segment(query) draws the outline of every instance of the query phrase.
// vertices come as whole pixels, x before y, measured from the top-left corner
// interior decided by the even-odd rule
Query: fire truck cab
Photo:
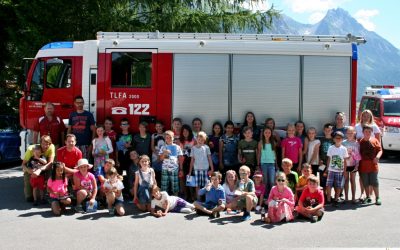
[[[367,87],[361,100],[359,108],[359,116],[363,110],[369,109],[374,115],[375,122],[381,130],[382,134],[381,138],[382,146],[384,150],[400,151],[400,87],[396,87],[392,85],[376,85],[369,87]]]

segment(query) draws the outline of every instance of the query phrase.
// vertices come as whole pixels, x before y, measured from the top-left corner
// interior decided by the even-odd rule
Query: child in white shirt
[[[150,211],[153,216],[158,217],[166,216],[168,212],[192,213],[194,210],[194,205],[177,196],[169,196],[167,192],[165,191],[161,191],[160,193],[160,189],[157,185],[153,185],[152,190],[152,194],[153,198],[151,202],[151,209]],[[156,207],[162,208],[162,210],[156,210]]]

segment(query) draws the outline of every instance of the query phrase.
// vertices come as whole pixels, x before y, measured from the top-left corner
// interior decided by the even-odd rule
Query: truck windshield
[[[384,116],[400,116],[400,99],[387,99],[385,100],[384,101]]]

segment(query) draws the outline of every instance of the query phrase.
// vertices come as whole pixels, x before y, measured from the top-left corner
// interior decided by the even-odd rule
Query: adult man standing
[[[65,130],[66,128],[61,118],[57,116],[54,116],[54,103],[47,102],[44,108],[45,115],[40,117],[34,126],[33,140],[33,144],[38,143],[38,139],[44,135],[49,135],[52,141],[56,148],[60,146],[63,143]]]
[[[90,156],[89,153],[90,152],[89,147],[91,145],[91,141],[94,137],[95,131],[95,123],[93,115],[90,112],[83,109],[84,105],[84,100],[82,96],[76,96],[74,99],[74,103],[77,111],[72,112],[69,117],[69,120],[67,134],[74,134],[76,137],[76,142],[77,140],[76,146],[81,150],[83,158],[89,159]]]
[[[66,145],[62,147],[57,150],[57,161],[63,162],[65,165],[65,171],[67,174],[71,174],[78,171],[77,170],[73,168],[75,167],[78,161],[78,160],[82,159],[82,153],[80,149],[75,146],[76,144],[76,136],[73,134],[67,134],[66,137],[65,143]]]

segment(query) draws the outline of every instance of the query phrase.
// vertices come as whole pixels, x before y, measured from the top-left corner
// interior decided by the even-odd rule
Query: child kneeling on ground
[[[311,175],[308,179],[307,183],[307,187],[303,190],[302,194],[299,199],[298,205],[295,210],[301,215],[311,220],[311,222],[316,222],[321,220],[324,213],[324,195],[323,191],[319,187],[319,181],[318,177]]]
[[[152,190],[152,194],[153,198],[151,202],[151,214],[155,216],[155,217],[159,217],[166,216],[168,212],[175,212],[186,213],[188,214],[193,212],[195,208],[196,207],[192,204],[179,197],[175,196],[169,196],[167,192],[165,191],[160,191],[160,189],[157,185],[153,185]],[[156,210],[156,207],[162,208],[162,210]]]
[[[60,162],[53,162],[52,167],[51,178],[48,179],[47,186],[47,190],[51,199],[51,206],[53,214],[58,216],[61,215],[62,211],[65,211],[65,207],[71,204],[71,199],[68,195],[68,181],[65,175],[64,168],[64,163]]]
[[[205,195],[205,202],[200,202],[198,201],[194,202],[194,205],[197,210],[202,212],[208,215],[213,218],[216,218],[220,216],[220,212],[225,209],[225,194],[224,190],[220,184],[222,176],[219,172],[213,172],[211,176],[211,182],[207,184],[204,188],[200,189],[198,195],[200,196]]]
[[[113,167],[110,167],[112,168],[108,170],[106,174],[107,179],[104,183],[104,190],[106,197],[109,213],[109,215],[113,215],[116,213],[120,216],[124,216],[125,212],[123,204],[124,201],[122,193],[122,188],[123,190],[124,186],[119,175],[118,174],[117,169]]]

